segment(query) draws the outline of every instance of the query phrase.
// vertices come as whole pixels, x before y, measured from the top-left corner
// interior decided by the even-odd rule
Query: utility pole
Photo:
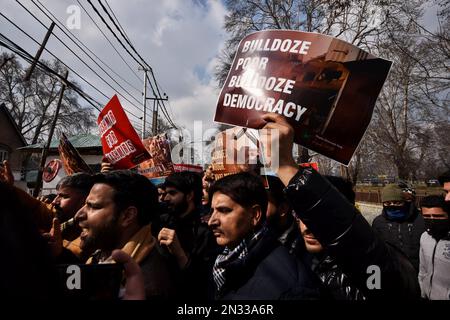
[[[52,32],[55,25],[55,22],[52,22],[41,45],[36,54],[33,61],[24,78],[24,81],[28,81],[29,80],[40,57]]]
[[[148,79],[147,72],[149,70],[140,68],[139,70],[143,70],[144,72],[144,80],[143,99],[143,110],[142,131],[141,138],[144,139],[145,137],[146,118],[146,105],[147,87],[147,83]]]
[[[142,139],[144,139],[145,132],[146,112],[146,100],[153,100],[153,107],[152,130],[152,134],[154,137],[157,133],[157,128],[158,108],[158,101],[168,101],[168,97],[165,92],[164,94],[164,98],[157,98],[154,92],[153,92],[155,96],[154,98],[148,98],[147,95],[147,85],[148,79],[147,72],[151,70],[141,67],[139,67],[138,70],[143,70],[144,72],[144,83],[143,104],[143,112],[142,133]]]
[[[68,71],[66,71],[64,75],[64,82],[63,80],[58,101],[52,122],[49,133],[48,139],[46,144],[42,151],[41,157],[41,161],[39,166],[37,178],[35,188],[33,192],[33,196],[36,197],[38,196],[42,183],[42,177],[46,160],[50,146],[53,134],[56,124],[59,113],[60,108],[66,87],[66,82],[68,75]]]
[[[168,100],[168,96],[164,93],[164,97],[166,98],[146,98],[149,100],[153,100],[153,109],[152,128],[152,133],[154,137],[157,133],[157,128],[158,110],[158,101],[166,101]]]

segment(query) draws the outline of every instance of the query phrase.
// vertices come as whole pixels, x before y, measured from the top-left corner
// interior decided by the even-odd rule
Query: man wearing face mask
[[[420,241],[420,266],[418,278],[421,290],[421,294],[423,298],[434,300],[450,300],[450,227],[449,214],[446,207],[443,196],[437,195],[431,195],[422,199],[421,206],[421,211],[425,222],[425,226],[427,231],[422,234]]]
[[[395,247],[407,256],[414,268],[418,273],[419,267],[419,259],[420,237],[425,230],[423,218],[422,217],[414,204],[413,198],[411,198],[411,193],[405,192],[396,184],[388,184],[381,190],[381,195],[383,206],[382,214],[375,218],[372,224],[373,231],[382,239]]]

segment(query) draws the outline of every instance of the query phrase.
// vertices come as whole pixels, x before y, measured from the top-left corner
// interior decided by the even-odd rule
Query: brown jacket
[[[159,252],[156,247],[158,244],[151,232],[151,225],[145,225],[135,234],[134,234],[121,250],[125,252],[131,256],[135,262],[139,264],[143,274],[147,300],[162,299],[167,299],[174,296],[174,287],[166,260]],[[93,263],[93,257],[90,257],[86,263],[88,264]],[[111,257],[102,262],[108,262],[112,260]]]

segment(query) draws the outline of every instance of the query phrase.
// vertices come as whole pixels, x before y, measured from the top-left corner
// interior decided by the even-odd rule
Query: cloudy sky
[[[226,10],[221,0],[106,0],[139,53],[151,66],[162,89],[169,97],[169,112],[176,124],[192,129],[194,120],[201,120],[205,129],[213,127],[213,117],[219,91],[213,77],[213,73],[217,57],[224,43],[226,36],[223,25]],[[46,8],[65,25],[75,22],[71,6],[75,5],[79,13],[80,28],[71,29],[72,33],[119,75],[132,85],[126,83],[102,64],[96,60],[118,82],[131,93],[131,97],[105,74],[63,34],[59,28],[54,28],[54,33],[67,43],[80,57],[103,77],[115,90],[110,87],[83,64],[75,55],[70,52],[52,35],[46,47],[91,83],[107,97],[111,97],[116,93],[123,95],[119,97],[125,109],[130,111],[129,118],[137,127],[140,121],[137,117],[142,116],[142,100],[143,72],[138,70],[138,65],[123,49],[103,23],[86,0],[80,2],[131,67],[135,73],[126,65],[98,29],[76,0],[18,0],[48,27],[51,21],[38,8]],[[45,37],[46,29],[14,0],[0,0],[1,12],[11,19],[39,42]],[[1,17],[0,17],[0,31],[15,41],[25,49],[34,55],[39,46]],[[69,78],[78,82],[86,92],[103,104],[107,102],[106,98],[71,72]],[[436,23],[435,9],[427,8],[425,18],[432,29]],[[110,24],[114,28],[96,0],[91,1],[99,10]],[[44,52],[42,59],[52,59],[48,52]],[[124,96],[138,106],[140,110],[128,102]],[[148,118],[148,127],[152,121]],[[153,96],[150,91],[147,96]]]
[[[163,91],[169,96],[169,111],[175,123],[191,129],[195,120],[203,120],[205,128],[212,127],[216,101],[219,93],[213,74],[217,56],[222,48],[226,35],[223,29],[223,23],[226,10],[221,1],[181,0],[106,0],[137,50],[153,69],[157,80]],[[55,27],[54,33],[67,43],[84,61],[101,75],[116,91],[111,88],[90,70],[52,35],[46,47],[91,83],[108,97],[120,93],[138,106],[141,111],[119,96],[123,106],[137,116],[142,116],[142,102],[143,72],[138,70],[138,65],[123,49],[86,0],[80,1],[84,7],[138,76],[138,78],[122,60],[98,29],[76,0],[35,0],[36,5],[30,0],[20,0],[21,3],[46,25],[50,26],[50,20],[37,7],[46,8],[67,26],[72,26],[75,21],[71,5],[76,5],[80,12],[80,28],[71,29],[72,33],[119,75],[132,85],[132,87],[112,72],[100,62],[95,60],[130,93],[131,97],[98,68],[59,28]],[[1,12],[40,42],[44,37],[47,30],[14,0],[0,0]],[[2,17],[0,17],[1,32],[11,38],[34,56],[39,46],[14,27]],[[101,103],[106,104],[107,99],[71,72],[69,78],[78,82],[84,90]],[[99,10],[114,29],[98,2],[95,0],[91,1]],[[130,120],[137,125],[141,121],[129,113]],[[49,53],[45,52],[41,58],[51,59]],[[151,107],[154,102],[148,101],[147,105]],[[152,96],[150,89],[147,95]]]

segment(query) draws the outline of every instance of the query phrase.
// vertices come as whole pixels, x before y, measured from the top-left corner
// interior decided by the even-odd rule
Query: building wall
[[[20,172],[22,164],[23,157],[21,152],[15,150],[18,148],[25,146],[19,134],[7,115],[3,111],[0,105],[0,149],[6,149],[8,152],[8,161],[15,176],[15,177],[20,179]]]

